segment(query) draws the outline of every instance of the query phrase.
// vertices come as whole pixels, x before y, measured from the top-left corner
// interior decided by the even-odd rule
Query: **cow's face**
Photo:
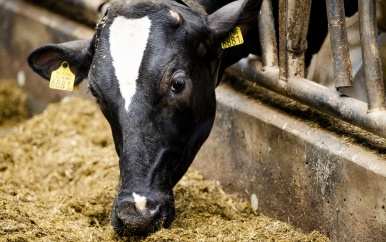
[[[208,136],[212,126],[215,114],[215,88],[217,80],[219,42],[233,27],[246,3],[241,1],[228,6],[209,16],[203,16],[175,2],[161,1],[117,1],[112,3],[106,15],[100,23],[92,41],[84,42],[72,42],[59,45],[49,45],[36,50],[29,56],[29,62],[32,68],[46,78],[64,61],[68,61],[79,82],[89,71],[89,86],[111,126],[117,152],[119,156],[120,177],[118,193],[113,205],[112,223],[118,234],[145,234],[162,227],[169,227],[174,217],[174,199],[172,188],[186,171],[200,147]]]
[[[116,149],[120,159],[120,182],[118,194],[113,207],[113,225],[119,233],[126,226],[130,232],[147,232],[162,225],[169,226],[174,216],[174,200],[172,188],[185,172],[202,144],[209,134],[214,119],[215,107],[214,81],[209,67],[210,60],[206,59],[204,42],[209,35],[204,18],[184,8],[177,10],[170,6],[159,4],[142,11],[143,6],[135,5],[111,6],[97,34],[96,49],[89,76],[91,91],[97,99],[106,117],[112,126]],[[185,19],[185,14],[190,19]]]

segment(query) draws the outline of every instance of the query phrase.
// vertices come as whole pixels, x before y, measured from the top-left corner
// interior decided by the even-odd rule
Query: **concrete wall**
[[[258,196],[259,212],[290,223],[306,231],[319,230],[327,235],[334,241],[386,241],[386,160],[363,147],[347,143],[342,138],[330,132],[313,127],[297,118],[236,92],[226,84],[216,89],[218,104],[215,125],[208,140],[200,151],[193,165],[212,178],[218,179],[227,191],[234,191],[248,198],[252,193]]]
[[[227,85],[222,85],[216,90],[218,103],[215,125],[209,138],[202,148],[193,164],[210,178],[218,179],[227,191],[237,192],[248,199],[251,194],[256,194],[259,200],[258,212],[289,222],[305,231],[318,230],[326,234],[334,241],[386,241],[386,160],[372,151],[361,146],[348,143],[336,134],[310,125],[299,118],[237,92]],[[25,60],[29,52],[37,47],[48,43],[90,38],[93,30],[42,9],[30,5],[18,0],[0,0],[0,78],[17,79],[18,74],[25,73],[25,88],[33,99],[44,104],[58,100],[65,95],[80,95],[91,99],[91,95],[85,95],[85,82],[81,90],[70,93],[48,89],[48,83],[30,71]]]

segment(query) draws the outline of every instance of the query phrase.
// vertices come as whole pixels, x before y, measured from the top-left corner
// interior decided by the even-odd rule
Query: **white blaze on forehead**
[[[147,201],[146,197],[138,195],[139,194],[133,193],[134,200],[136,208],[141,211],[143,211],[145,209],[146,205],[146,201]]]
[[[117,16],[110,27],[110,34],[109,38],[111,54],[116,77],[119,82],[121,94],[125,100],[125,108],[128,112],[131,100],[136,91],[136,81],[138,78],[139,70],[150,33],[151,21],[147,16],[139,19],[128,19],[122,16]]]

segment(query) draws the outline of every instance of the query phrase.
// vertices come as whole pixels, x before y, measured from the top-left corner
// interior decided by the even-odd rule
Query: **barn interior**
[[[215,239],[215,234],[223,234],[223,239],[232,241],[231,234],[244,234],[237,241],[248,240],[248,236],[265,236],[257,233],[259,215],[272,217],[270,224],[264,222],[263,227],[276,227],[281,231],[291,231],[277,220],[285,222],[306,234],[296,234],[292,237],[274,237],[278,241],[294,240],[307,241],[383,241],[386,236],[386,114],[382,107],[380,112],[369,110],[368,103],[355,98],[343,97],[338,92],[306,79],[289,77],[283,91],[278,63],[267,64],[270,60],[254,56],[244,60],[229,69],[221,85],[216,89],[217,110],[214,128],[192,165],[192,170],[177,188],[182,198],[179,205],[183,220],[177,220],[171,232],[178,236],[170,239],[176,241],[188,231],[181,230],[181,226],[195,226],[193,221],[188,225],[189,215],[184,209],[191,209],[203,213],[202,221],[216,226],[222,217],[246,219],[247,214],[255,217],[246,234],[239,231],[218,232],[211,227],[201,227],[203,234],[192,229],[191,233],[209,237],[191,237],[195,240]],[[8,121],[2,129],[0,138],[4,139],[10,132],[17,142],[30,142],[33,137],[16,135],[23,128],[40,130],[40,134],[44,138],[43,122],[24,121],[29,114],[41,119],[58,107],[65,107],[66,102],[86,103],[88,109],[93,109],[94,98],[87,92],[87,82],[82,83],[78,91],[66,92],[49,89],[48,83],[30,70],[25,59],[33,49],[48,43],[55,43],[90,38],[94,32],[94,26],[107,6],[103,0],[87,1],[68,0],[64,1],[0,0],[0,71],[0,80],[10,80],[24,91],[15,95],[24,98],[29,112],[16,111],[22,115]],[[70,233],[79,229],[75,219],[94,227],[84,240],[103,239],[99,232],[107,234],[112,241],[121,239],[114,236],[106,216],[116,187],[102,188],[87,179],[87,173],[93,163],[82,164],[81,169],[68,171],[73,164],[65,164],[69,150],[61,155],[58,165],[63,167],[63,173],[44,177],[44,182],[57,181],[59,176],[67,177],[65,181],[72,183],[72,172],[82,172],[80,178],[88,190],[96,190],[97,194],[90,195],[89,201],[85,202],[70,194],[58,194],[64,199],[62,209],[71,207],[71,211],[61,211],[72,216]],[[38,194],[29,191],[40,174],[25,174],[31,177],[30,185],[14,192],[15,186],[11,183],[3,188],[8,195],[0,200],[3,208],[15,203],[27,207],[35,206],[44,212],[48,205]],[[106,133],[100,137],[93,133],[88,139],[94,146],[84,150],[86,157],[96,148],[106,149],[106,154],[115,153],[105,147],[111,147],[112,140]],[[218,197],[226,204],[201,205],[184,204],[191,199],[204,196],[209,198]],[[53,236],[50,230],[58,226],[54,220],[47,218],[45,230],[34,231],[33,239],[43,238],[48,235]],[[2,148],[0,173],[10,172],[6,159],[16,149],[11,145],[8,149]],[[109,177],[116,175],[117,166],[105,164],[101,168],[104,176]],[[24,233],[29,227],[20,228],[13,224],[4,224],[8,229],[1,232],[14,233],[18,229]],[[204,211],[203,207],[222,210],[219,217]],[[148,242],[165,238],[167,231],[161,231],[158,237],[149,237]],[[40,216],[33,214],[34,219],[23,222],[32,226]],[[39,172],[44,173],[46,168],[55,169],[44,162]],[[87,221],[79,220],[80,211],[87,213]],[[58,237],[49,237],[54,240],[73,240],[73,237]],[[15,104],[19,102],[7,96],[8,103]],[[5,219],[9,211],[5,209],[1,212]],[[188,187],[198,187],[198,191],[189,191]],[[12,126],[17,122],[26,122],[19,126]],[[192,181],[201,181],[205,184],[193,184]],[[98,115],[84,111],[83,115]],[[224,191],[237,195],[223,195]],[[15,240],[20,234],[8,238]],[[239,211],[235,216],[230,210]],[[55,189],[48,186],[39,189]],[[57,103],[47,109],[50,103]],[[276,234],[272,231],[261,233]]]

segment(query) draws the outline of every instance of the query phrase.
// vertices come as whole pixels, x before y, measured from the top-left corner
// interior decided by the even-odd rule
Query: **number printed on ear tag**
[[[221,42],[221,46],[223,50],[224,49],[238,45],[240,45],[244,43],[243,37],[242,34],[240,27],[236,26],[233,30],[224,41]]]
[[[75,75],[71,72],[68,62],[64,61],[59,68],[51,73],[51,76],[49,86],[52,90],[53,89],[68,91],[72,91],[74,88]]]

